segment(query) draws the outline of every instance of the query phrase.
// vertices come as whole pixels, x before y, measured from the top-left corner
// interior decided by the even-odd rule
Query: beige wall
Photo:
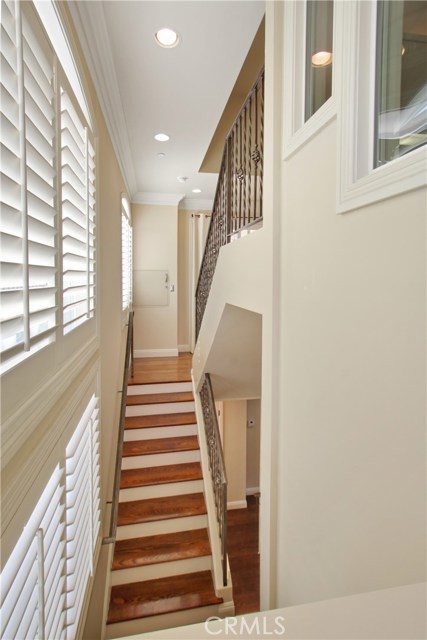
[[[281,198],[279,209],[268,206],[264,217],[271,220],[281,267],[276,280],[274,296],[281,303],[275,319],[279,337],[270,350],[278,349],[277,378],[278,384],[277,483],[277,606],[292,605],[417,582],[425,580],[425,397],[426,191],[418,190],[341,215],[336,214],[337,122],[333,120],[287,160],[276,162],[275,182],[269,183],[271,204]],[[266,103],[272,116],[281,98],[281,64],[283,53],[277,3],[267,3],[267,60],[272,61],[270,81],[267,85]],[[275,147],[267,137],[271,144],[267,153],[275,154]]]
[[[135,315],[135,338],[134,347],[137,355],[157,355],[177,353],[178,343],[178,305],[177,301],[178,281],[178,211],[176,206],[132,204],[133,232],[133,270],[164,270],[169,272],[169,284],[174,286],[175,291],[169,293],[169,302],[166,306],[144,307],[138,307],[134,305]],[[134,275],[134,290],[135,288],[135,273]]]
[[[247,409],[245,400],[228,400],[223,402],[223,446],[225,463],[228,483],[228,492],[227,496],[229,508],[244,508],[246,505],[246,429]]]
[[[260,440],[261,418],[261,400],[247,400],[247,418],[246,453],[246,487],[247,493],[251,494],[259,491],[260,483]],[[255,424],[252,428],[248,425],[250,420],[253,420]]]

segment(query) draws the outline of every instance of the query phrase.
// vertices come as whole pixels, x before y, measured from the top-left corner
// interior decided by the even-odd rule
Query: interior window
[[[374,166],[377,167],[403,155],[413,149],[425,144],[427,140],[427,6],[425,2],[402,0],[389,1],[379,0],[378,5],[377,28],[377,52],[376,79],[377,93],[376,97]]]
[[[333,0],[307,0],[306,27],[306,76],[305,99],[305,122],[332,96],[333,35]]]

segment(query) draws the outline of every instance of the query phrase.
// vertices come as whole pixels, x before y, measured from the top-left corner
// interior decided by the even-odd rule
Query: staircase
[[[107,625],[107,638],[114,638],[203,621],[210,616],[221,616],[222,598],[216,596],[211,574],[212,558],[207,526],[208,522],[203,485],[192,384],[189,380],[185,382],[171,382],[155,384],[129,384],[128,388],[118,515],[117,537],[112,566],[112,586]]]

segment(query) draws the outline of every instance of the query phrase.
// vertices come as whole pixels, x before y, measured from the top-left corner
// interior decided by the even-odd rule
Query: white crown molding
[[[196,211],[207,211],[212,212],[214,200],[210,199],[198,199],[186,198],[180,203],[179,210]]]
[[[185,194],[179,193],[167,193],[145,192],[136,192],[132,198],[132,203],[135,204],[166,205],[178,206],[181,201],[185,198]]]
[[[102,2],[70,2],[68,4],[85,57],[97,94],[111,139],[130,196],[137,191],[137,182],[133,164],[122,103],[121,101],[116,72],[112,55]]]

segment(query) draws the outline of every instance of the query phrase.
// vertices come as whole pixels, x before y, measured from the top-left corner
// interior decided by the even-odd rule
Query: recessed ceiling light
[[[175,31],[169,28],[162,28],[155,33],[155,39],[158,45],[165,48],[172,48],[178,45],[180,38],[179,34]]]
[[[196,188],[191,191],[194,193],[200,193],[202,192],[201,189],[197,188]]]
[[[312,65],[315,67],[324,67],[329,65],[332,61],[332,53],[327,51],[321,51],[314,53],[312,56]]]
[[[159,133],[154,136],[155,140],[162,142],[168,141],[170,138],[170,136],[164,133]]]

